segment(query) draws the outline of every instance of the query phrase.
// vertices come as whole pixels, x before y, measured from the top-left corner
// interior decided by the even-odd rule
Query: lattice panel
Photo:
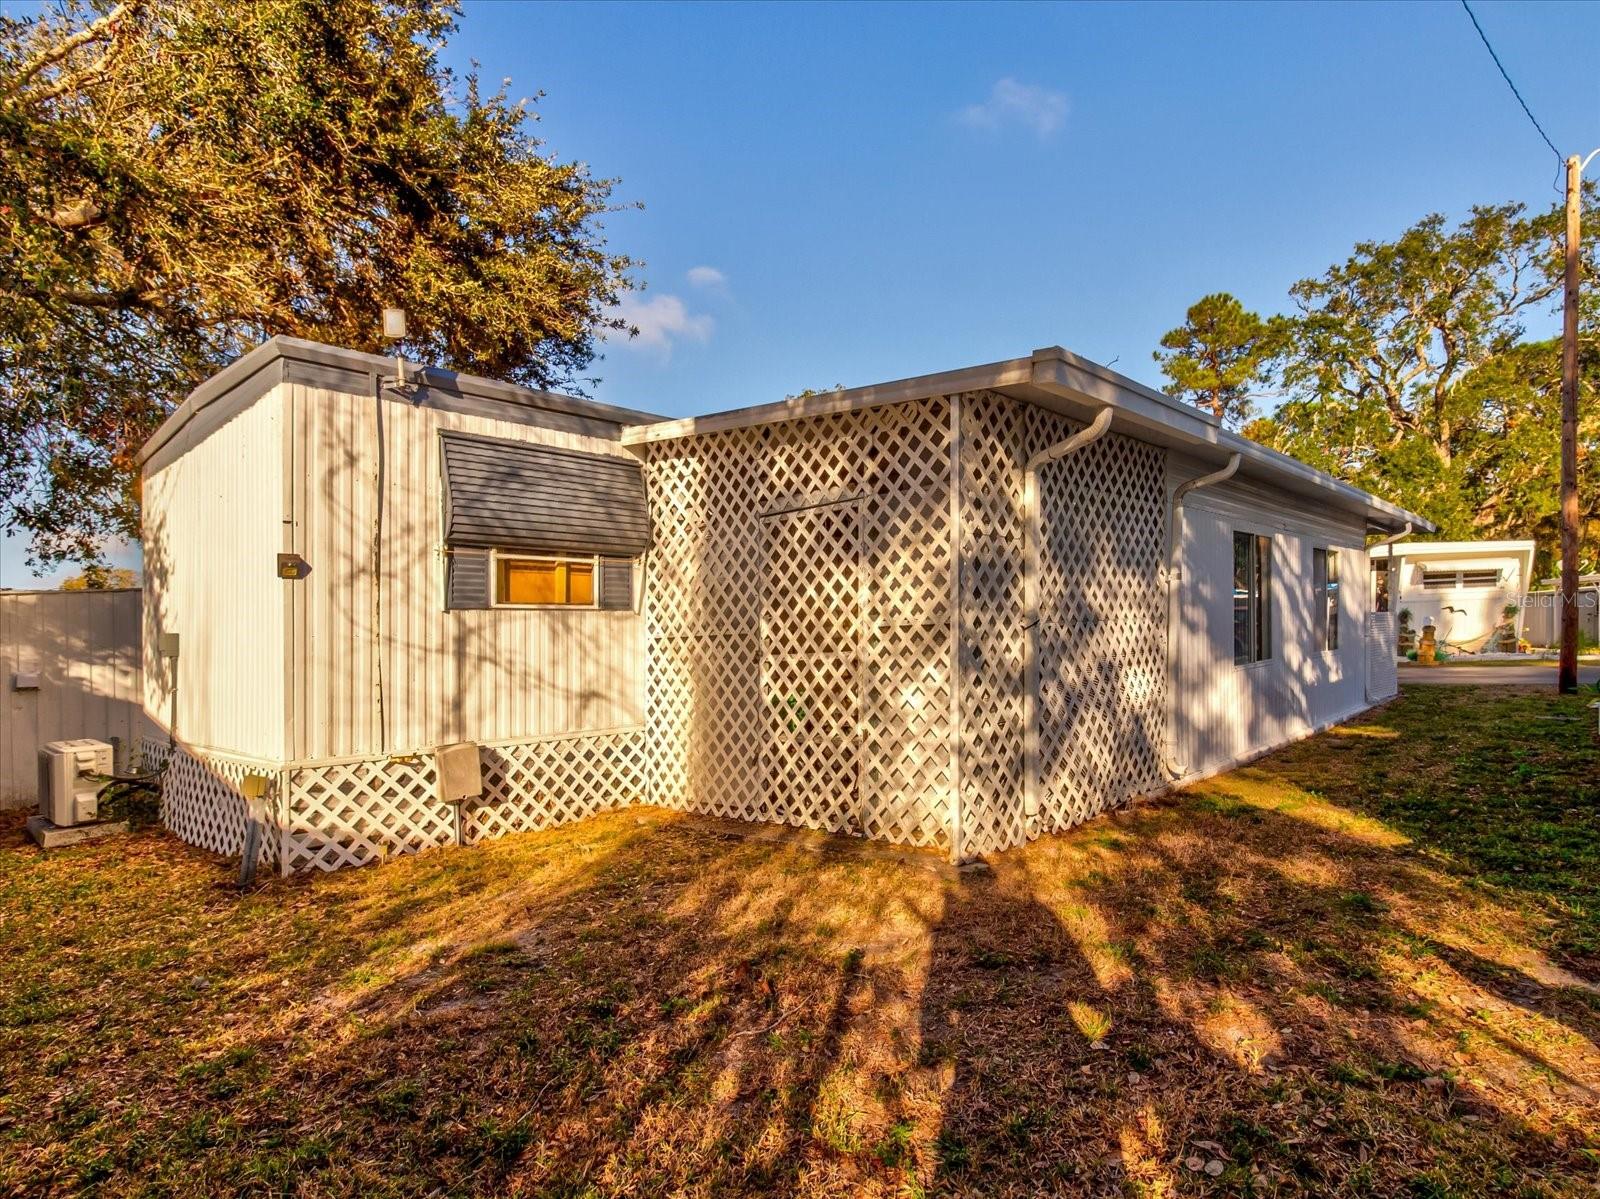
[[[1166,515],[1164,450],[1114,433],[1039,471],[1041,546],[1039,651],[1041,722],[1041,829],[1063,829],[1164,784],[1160,758],[1166,689],[1164,556]],[[1070,423],[1035,407],[1027,412],[1025,450],[1030,453],[1072,434]]]
[[[438,801],[432,755],[299,765],[287,770],[288,801],[284,832],[286,874],[308,870],[332,870],[382,860],[393,855],[456,843],[455,809]]]
[[[1393,612],[1368,612],[1365,623],[1365,653],[1367,676],[1367,698],[1374,701],[1391,698],[1398,693],[1397,652],[1397,630]]]
[[[810,507],[765,517],[762,522],[764,574],[761,596],[761,683],[766,732],[763,756],[767,820],[852,834],[860,831],[861,612],[862,604],[860,510],[856,501]]]
[[[727,816],[840,829],[915,845],[948,844],[952,769],[949,743],[951,524],[950,407],[944,398],[685,439],[651,447],[646,463],[655,541],[645,608],[648,634],[647,717],[652,797],[658,803]],[[830,531],[855,554],[854,583],[816,543],[828,544]],[[764,528],[784,513],[784,533],[770,542]]]
[[[512,833],[551,828],[602,812],[644,801],[648,789],[643,729],[582,735],[532,742],[482,747],[485,799],[463,806],[463,840],[471,844]]]
[[[165,741],[147,738],[141,742],[141,757],[144,771],[162,770],[159,813],[162,823],[180,840],[217,854],[238,855],[242,851],[249,808],[239,786],[247,773],[262,774],[280,784],[269,793],[267,814],[260,851],[260,862],[275,866],[279,863],[280,845],[275,797],[281,789],[277,764],[188,749],[180,745],[173,751]]]
[[[286,770],[288,804],[283,819],[284,872],[339,869],[437,846],[475,843],[510,833],[563,825],[601,811],[642,801],[646,792],[643,730],[637,729],[480,746],[485,797],[456,807],[438,802],[432,754],[290,765]]]
[[[948,846],[954,785],[950,738],[952,714],[950,632],[947,621],[913,624],[877,624],[870,629],[865,647],[860,825],[866,837],[923,847]]]
[[[1032,831],[1024,824],[1024,593],[1023,468],[1029,456],[1081,428],[1058,415],[990,393],[962,396],[962,635],[963,851],[974,855],[1018,844],[1033,832],[1067,827],[1163,783],[1159,757],[1165,694],[1163,552],[1165,532],[1165,459],[1161,449],[1114,433],[1040,472],[1042,530],[1039,639],[1042,789],[1040,819]]]
[[[993,852],[1021,843],[1025,836],[1023,820],[1023,555],[1021,479],[1024,405],[991,392],[960,396],[962,451],[961,464],[961,701],[963,857]]]

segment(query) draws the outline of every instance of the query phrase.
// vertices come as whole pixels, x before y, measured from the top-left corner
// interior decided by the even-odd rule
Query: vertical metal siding
[[[120,591],[24,592],[0,594],[0,679],[4,715],[0,722],[0,807],[28,805],[36,800],[37,752],[41,745],[57,740],[86,737],[122,743],[124,757],[144,731],[139,680],[140,591]],[[13,679],[18,672],[39,674],[37,690],[16,690]]]
[[[1254,485],[1228,484],[1191,494],[1184,508],[1180,590],[1171,667],[1175,745],[1180,763],[1189,772],[1204,771],[1297,736],[1365,706],[1365,616],[1368,606],[1363,524],[1359,518],[1321,511],[1291,495]],[[1272,658],[1259,663],[1235,665],[1232,652],[1232,535],[1235,530],[1270,536],[1272,543]],[[1337,651],[1322,650],[1322,609],[1314,595],[1312,549],[1321,545],[1341,550],[1340,641]],[[1205,469],[1180,459],[1169,471],[1168,490]]]
[[[374,643],[372,544],[379,443],[376,398],[292,384],[289,456],[297,464],[293,486],[293,546],[311,567],[307,578],[286,585],[294,590],[290,758],[299,759],[414,752],[453,740],[501,740],[639,725],[643,716],[643,620],[633,611],[444,610],[439,430],[446,429],[632,458],[617,442],[535,426],[385,401],[381,412],[384,462],[381,653]],[[379,728],[376,675],[381,662],[384,729]]]
[[[144,482],[144,701],[147,714],[164,730],[169,720],[171,669],[157,652],[161,631],[179,633],[177,734],[182,741],[200,747],[277,759],[284,749],[283,586],[275,575],[283,512],[282,403],[284,385],[279,385]]]

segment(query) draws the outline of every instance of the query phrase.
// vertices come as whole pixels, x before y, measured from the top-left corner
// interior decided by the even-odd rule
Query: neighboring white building
[[[283,870],[325,869],[577,819],[602,808],[640,802],[940,849],[958,862],[1015,845],[1342,720],[1396,691],[1392,617],[1368,611],[1366,537],[1429,526],[1422,518],[1221,428],[1213,417],[1055,347],[1019,359],[678,421],[429,369],[396,384],[392,360],[275,338],[201,386],[144,448],[146,711],[177,734],[163,788],[164,819],[184,839],[237,853],[245,831],[244,776],[264,780],[263,857]],[[462,740],[479,745],[485,795],[454,807],[436,793],[434,749]]]
[[[1389,611],[1411,610],[1411,628],[1420,632],[1428,623],[1435,626],[1440,644],[1475,652],[1485,647],[1507,604],[1523,605],[1524,593],[1531,587],[1535,544],[1532,540],[1426,542],[1409,540],[1371,550],[1374,608],[1382,607],[1385,586]],[[1523,620],[1520,610],[1514,621],[1520,636]]]

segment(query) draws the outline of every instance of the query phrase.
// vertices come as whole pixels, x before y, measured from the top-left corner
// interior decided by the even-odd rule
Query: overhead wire
[[[1536,118],[1514,82],[1507,71],[1469,4],[1466,0],[1460,0],[1462,6],[1508,87],[1541,138],[1558,160],[1562,160],[1562,155]]]

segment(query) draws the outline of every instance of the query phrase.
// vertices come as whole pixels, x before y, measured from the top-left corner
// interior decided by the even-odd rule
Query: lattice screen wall
[[[1391,698],[1398,693],[1397,650],[1397,628],[1393,612],[1368,612],[1365,618],[1365,665],[1367,673],[1367,698],[1374,701]]]
[[[960,397],[962,450],[961,507],[962,783],[963,853],[976,854],[1001,850],[1040,832],[1065,828],[1166,783],[1160,760],[1166,685],[1164,561],[1166,509],[1164,451],[1143,442],[1113,433],[1040,471],[1041,551],[1039,653],[1042,783],[1038,821],[1029,829],[1024,820],[1023,468],[1030,455],[1071,435],[1081,427],[1048,411],[987,392]]]
[[[261,858],[286,874],[309,870],[333,870],[435,846],[474,843],[514,832],[548,828],[644,800],[647,791],[644,734],[640,728],[480,746],[485,795],[456,809],[437,800],[432,754],[283,764],[262,762],[180,748],[162,783],[162,820],[181,839],[217,853],[238,854],[243,843],[246,814],[239,786],[245,772],[265,773],[272,781]],[[167,761],[166,743],[146,743],[144,753],[152,769]]]
[[[654,802],[723,816],[850,832],[902,844],[948,848],[952,792],[951,405],[935,399],[673,441],[652,446],[645,462],[655,537],[647,592],[647,718]]]
[[[174,751],[165,741],[147,738],[141,744],[142,771],[163,771],[159,817],[164,825],[183,841],[215,853],[237,856],[243,848],[248,807],[240,789],[245,774],[255,773],[277,780],[279,764],[261,760],[187,749],[180,745]],[[261,841],[261,862],[274,866],[281,865],[281,840],[275,808],[270,808]]]

